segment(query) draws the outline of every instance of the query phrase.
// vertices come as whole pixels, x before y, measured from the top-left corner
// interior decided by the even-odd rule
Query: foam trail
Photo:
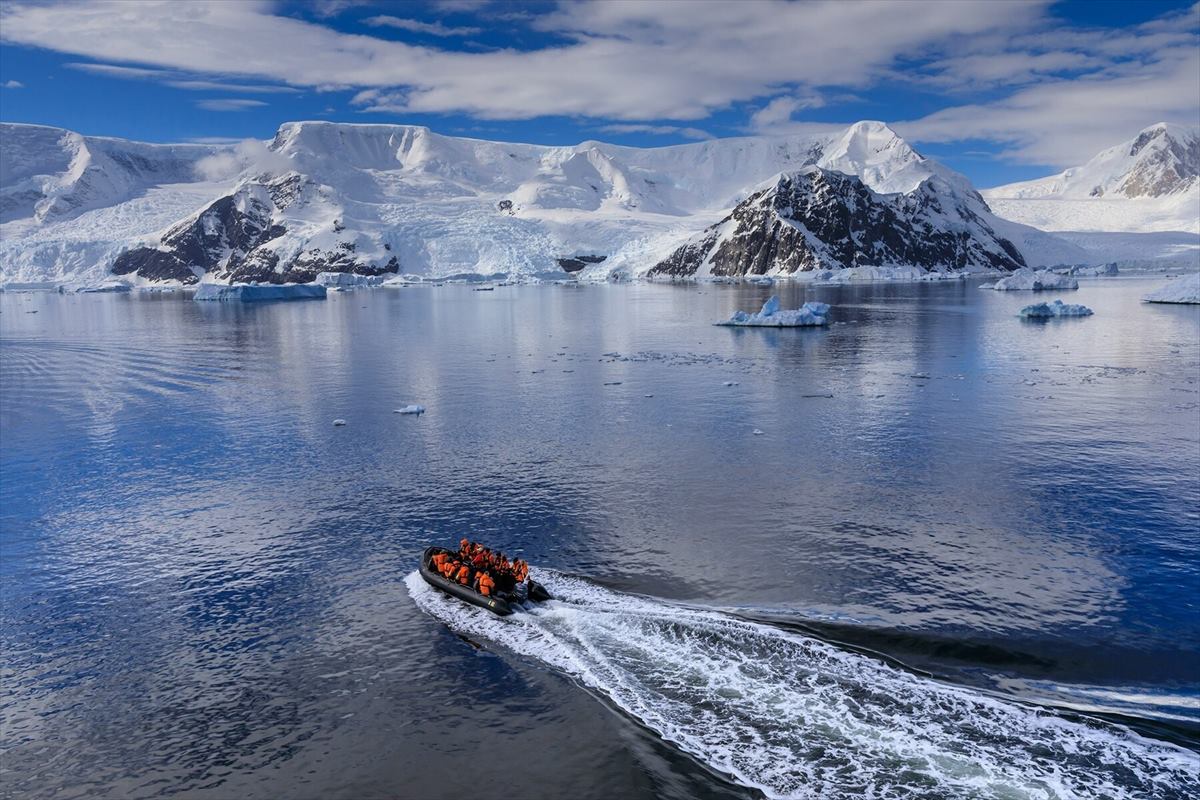
[[[772,798],[1080,798],[1200,798],[1200,761],[1194,753],[1101,721],[1083,721],[913,675],[861,654],[846,651],[809,637],[706,610],[682,608],[645,598],[617,593],[574,578],[539,569],[537,576],[558,599],[532,611],[502,619],[431,589],[415,571],[405,580],[416,605],[456,630],[490,640],[559,669],[606,696],[640,722],[701,761]]]

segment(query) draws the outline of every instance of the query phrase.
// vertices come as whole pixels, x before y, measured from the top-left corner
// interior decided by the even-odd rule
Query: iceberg
[[[327,288],[340,288],[345,289],[380,285],[386,279],[394,276],[390,274],[366,275],[343,272],[320,272],[316,276],[313,282]]]
[[[1143,300],[1147,302],[1156,303],[1200,304],[1200,273],[1194,273],[1174,280],[1159,289],[1144,296]]]
[[[1084,277],[1109,277],[1119,275],[1119,268],[1117,263],[1113,262],[1109,262],[1101,265],[1090,266],[1086,265],[1076,265],[1065,267],[1059,267],[1051,268],[1054,272],[1065,275]]]
[[[719,326],[748,327],[811,327],[827,325],[827,316],[830,308],[828,304],[817,302],[807,302],[800,309],[788,310],[781,310],[777,295],[772,295],[763,305],[759,312],[752,314],[742,311],[736,311],[729,320],[714,323]]]
[[[1055,290],[1078,289],[1078,281],[1068,275],[1061,275],[1048,270],[1034,270],[1027,267],[1023,267],[992,284],[981,285],[980,288],[987,288],[1002,291],[1028,290],[1032,291]]]
[[[77,289],[77,293],[127,293],[132,291],[132,285],[122,282],[107,282],[96,286],[87,286]]]
[[[813,273],[811,278],[812,282],[831,283],[876,282],[885,281],[910,282],[926,281],[957,280],[965,279],[968,273],[964,271],[954,272],[945,272],[934,270],[927,270],[918,266],[861,266],[847,268],[818,270]]]
[[[194,301],[235,301],[252,302],[303,299],[326,299],[326,287],[318,284],[229,284],[203,283],[197,288]]]
[[[394,413],[408,415],[419,415],[425,412],[425,407],[420,405],[411,404],[394,410]]]
[[[1089,316],[1094,313],[1090,308],[1079,304],[1065,304],[1060,300],[1056,300],[1051,303],[1044,302],[1027,306],[1020,310],[1019,316],[1028,319],[1044,319],[1066,317],[1080,317]]]

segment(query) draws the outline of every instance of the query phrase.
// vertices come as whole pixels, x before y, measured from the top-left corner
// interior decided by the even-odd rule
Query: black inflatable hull
[[[433,569],[430,562],[432,556],[439,552],[450,552],[444,548],[431,546],[426,548],[422,555],[419,570],[423,579],[432,586],[463,601],[486,609],[500,616],[510,616],[515,609],[512,603],[500,596],[486,597],[469,587],[447,579]],[[528,579],[528,600],[539,601],[552,599],[550,594],[542,585]]]

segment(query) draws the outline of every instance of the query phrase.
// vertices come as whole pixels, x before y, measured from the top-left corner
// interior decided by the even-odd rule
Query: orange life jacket
[[[491,577],[486,573],[481,573],[478,580],[480,593],[484,596],[490,596],[495,584]]]
[[[464,586],[469,585],[471,575],[471,571],[469,567],[465,565],[461,565],[458,570],[455,576],[457,582]]]

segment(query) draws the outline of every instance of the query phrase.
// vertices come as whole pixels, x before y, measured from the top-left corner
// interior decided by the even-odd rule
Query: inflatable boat
[[[465,586],[444,577],[433,568],[430,560],[438,553],[447,553],[453,555],[453,551],[438,546],[430,546],[425,549],[422,555],[419,568],[422,578],[433,587],[464,601],[487,609],[501,616],[509,616],[524,603],[530,601],[538,602],[551,599],[550,593],[541,585],[530,579],[518,585],[510,592],[499,591],[489,596],[485,596],[469,586]]]

